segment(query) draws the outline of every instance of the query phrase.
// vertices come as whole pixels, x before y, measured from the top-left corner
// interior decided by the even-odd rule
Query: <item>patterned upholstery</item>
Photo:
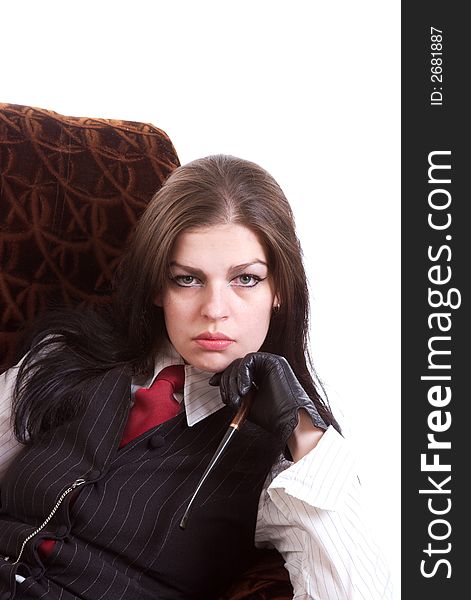
[[[114,120],[63,116],[52,111],[24,106],[0,103],[0,368],[8,359],[13,349],[17,330],[51,304],[101,304],[109,301],[112,274],[137,219],[150,199],[173,169],[180,163],[172,143],[166,133],[151,124]],[[261,551],[256,562],[220,600],[287,600],[292,598],[292,588],[281,558],[276,551]]]
[[[180,163],[170,139],[163,131],[149,124],[113,120],[66,117],[48,110],[0,103],[0,365],[4,362],[13,345],[16,331],[52,302],[70,304],[99,304],[108,302],[112,272],[122,253],[125,242],[136,220],[169,173]]]

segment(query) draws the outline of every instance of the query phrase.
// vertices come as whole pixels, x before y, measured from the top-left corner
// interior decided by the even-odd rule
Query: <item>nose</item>
[[[218,320],[227,318],[230,313],[230,304],[229,295],[230,291],[225,283],[213,283],[207,285],[202,296],[201,315],[211,320]]]

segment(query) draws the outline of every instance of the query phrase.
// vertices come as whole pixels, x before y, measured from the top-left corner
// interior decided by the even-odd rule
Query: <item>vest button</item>
[[[101,474],[101,471],[98,469],[94,469],[89,473],[88,478],[88,480],[94,480],[99,478]]]
[[[64,537],[67,533],[68,532],[68,528],[66,525],[62,525],[58,527],[56,532],[56,536],[60,538]]]
[[[153,449],[159,448],[165,445],[165,439],[162,435],[158,434],[153,434],[149,440],[149,447]]]

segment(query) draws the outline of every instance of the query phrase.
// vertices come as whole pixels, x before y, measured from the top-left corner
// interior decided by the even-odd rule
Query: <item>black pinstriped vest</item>
[[[198,482],[226,429],[233,413],[225,407],[189,429],[184,412],[145,433],[119,450],[118,446],[130,406],[130,377],[115,369],[92,382],[84,410],[78,418],[54,431],[43,443],[24,449],[2,482],[2,511],[0,515],[0,554],[9,560],[0,559],[0,598],[39,599],[136,600],[213,599],[247,566],[252,554],[258,502],[264,480],[279,451],[272,437],[259,428],[246,422],[195,500],[186,530],[180,530],[179,523]],[[53,538],[57,540],[51,555],[42,563],[37,550],[40,541]],[[56,512],[42,530],[24,544],[55,508]],[[15,582],[15,573],[26,578],[22,583]]]

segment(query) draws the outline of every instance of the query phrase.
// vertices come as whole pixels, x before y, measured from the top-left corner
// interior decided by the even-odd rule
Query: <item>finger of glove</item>
[[[266,353],[257,352],[246,355],[239,366],[239,391],[244,395],[250,390],[254,388],[256,389],[250,411],[247,418],[262,427],[268,431],[274,433],[277,428],[277,421],[278,413],[274,395],[272,392],[274,383],[272,379],[273,365],[279,357]]]
[[[221,396],[225,404],[236,408],[240,407],[241,395],[238,388],[237,376],[240,359],[237,359],[221,373],[219,385]]]
[[[238,390],[241,395],[247,394],[253,387],[258,388],[254,380],[256,372],[259,366],[261,353],[250,353],[243,358],[238,368],[237,381]]]
[[[220,386],[223,375],[225,375],[225,378],[229,377],[232,372],[236,372],[238,366],[242,359],[235,359],[222,371],[214,373],[209,380],[208,383],[213,386]],[[227,383],[225,381],[224,385],[227,387]]]
[[[218,386],[220,385],[220,381],[222,376],[222,372],[217,372],[219,373],[215,373],[211,378],[210,377],[209,384],[213,386]]]

